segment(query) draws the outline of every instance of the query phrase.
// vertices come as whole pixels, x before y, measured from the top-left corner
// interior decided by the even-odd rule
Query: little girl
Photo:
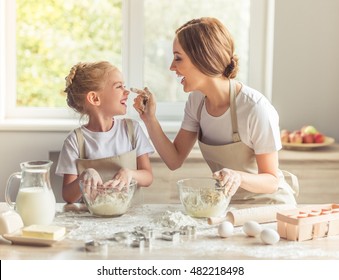
[[[153,176],[149,156],[154,150],[143,131],[138,122],[130,119],[119,118],[115,116],[126,114],[127,101],[129,92],[125,87],[122,74],[116,67],[105,61],[90,63],[79,63],[72,67],[69,74],[66,78],[67,105],[83,116],[88,116],[88,122],[70,133],[65,140],[59,158],[56,174],[63,176],[63,187],[62,191],[63,199],[69,203],[77,202],[81,197],[81,192],[78,181],[82,180],[89,185],[99,186],[108,182],[114,187],[123,187],[128,185],[132,179],[136,180],[139,186],[147,187],[153,182]]]

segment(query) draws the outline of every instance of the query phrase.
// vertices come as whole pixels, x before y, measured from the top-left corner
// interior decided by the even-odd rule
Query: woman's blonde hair
[[[93,91],[99,91],[103,89],[107,80],[108,74],[113,70],[118,69],[110,63],[106,61],[100,61],[91,63],[85,62],[80,62],[73,66],[70,71],[69,75],[65,77],[66,83],[66,87],[64,91],[67,95],[67,102],[68,106],[81,114],[87,114],[86,107],[86,96],[88,92]]]
[[[224,25],[217,18],[203,17],[204,18],[194,19],[189,21],[176,30],[176,35],[181,46],[192,62],[203,74],[210,76],[219,76],[221,75],[232,79],[236,77],[238,70],[238,58],[234,53],[234,42],[232,36]]]

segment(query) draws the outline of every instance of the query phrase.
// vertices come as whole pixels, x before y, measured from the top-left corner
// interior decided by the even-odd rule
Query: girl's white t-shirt
[[[133,150],[132,144],[128,136],[125,122],[123,119],[115,118],[113,128],[106,132],[93,132],[81,125],[81,129],[84,137],[84,141],[86,158],[91,159],[96,159],[110,157],[119,155]],[[58,163],[56,170],[56,174],[62,176],[65,174],[72,174],[77,175],[76,160],[80,158],[77,139],[74,131],[70,132],[65,140],[59,156]],[[134,133],[136,144],[136,153],[137,157],[147,153],[148,154],[154,153],[154,149],[140,125],[136,120],[132,120],[134,128]]]
[[[269,153],[280,150],[282,147],[280,135],[279,118],[278,113],[266,97],[259,92],[243,84],[242,87],[236,98],[236,109],[238,125],[238,131],[242,142],[252,149],[253,149],[255,154],[260,154]],[[202,131],[202,142],[211,145],[222,145],[232,143],[232,131],[231,114],[229,109],[222,115],[217,117],[211,116],[207,111],[204,105],[201,112],[201,119],[199,124],[197,113],[198,108],[205,96],[200,92],[191,92],[185,105],[185,113],[181,128],[190,131],[195,132],[199,131],[199,125]]]

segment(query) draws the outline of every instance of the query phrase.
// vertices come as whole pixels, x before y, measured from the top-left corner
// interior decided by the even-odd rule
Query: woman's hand
[[[139,114],[140,118],[144,121],[145,121],[155,115],[156,107],[155,100],[153,94],[149,91],[147,87],[146,87],[142,90],[134,88],[129,89],[133,92],[138,94],[136,98],[135,97],[133,106]]]
[[[231,169],[224,168],[214,173],[213,174],[213,178],[214,178],[219,181],[220,186],[225,188],[224,193],[228,196],[232,196],[234,195],[241,184],[241,177],[239,173]]]

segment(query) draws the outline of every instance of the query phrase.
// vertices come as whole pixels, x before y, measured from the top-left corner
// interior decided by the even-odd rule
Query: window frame
[[[0,61],[4,61],[0,67],[0,129],[4,127],[8,128],[14,125],[28,125],[29,129],[43,123],[42,127],[46,126],[50,130],[69,129],[61,124],[70,123],[68,124],[78,123],[78,115],[68,108],[28,108],[16,107],[16,76],[15,27],[16,23],[15,16],[15,1],[9,0],[0,1]],[[271,100],[271,81],[272,75],[273,53],[274,0],[252,0],[251,3],[249,63],[248,85],[259,90]],[[142,43],[144,31],[143,20],[143,1],[137,0],[122,0],[123,15],[122,70],[127,86],[143,87],[143,55],[144,47]],[[159,119],[165,126],[165,131],[173,132],[179,128],[184,111],[184,102],[171,103],[159,102],[157,106],[157,115]],[[139,118],[132,105],[133,97],[131,93],[127,115],[135,118]],[[54,124],[54,128],[48,125],[48,123]]]

